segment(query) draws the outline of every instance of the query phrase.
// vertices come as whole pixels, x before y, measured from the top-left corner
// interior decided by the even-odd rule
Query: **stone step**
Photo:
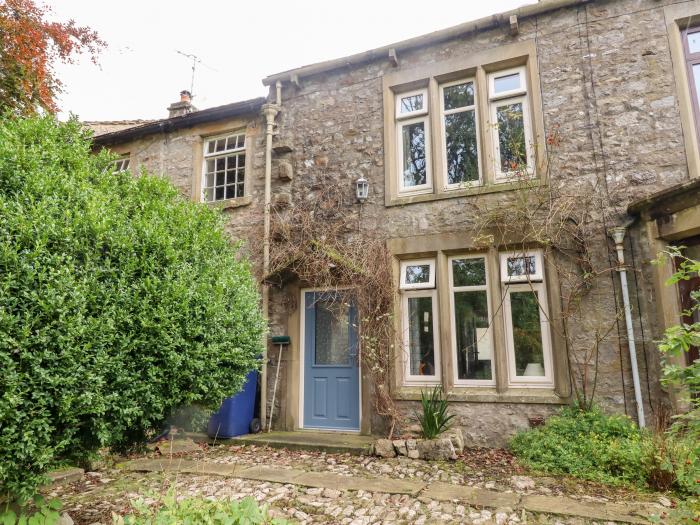
[[[206,442],[210,444],[241,444],[263,446],[268,446],[274,448],[285,448],[291,450],[299,450],[316,451],[330,453],[348,453],[354,455],[367,455],[376,438],[357,434],[333,432],[326,432],[299,430],[301,431],[275,431],[267,433],[250,434],[226,439],[214,439],[202,434],[188,434],[188,437],[197,442]]]

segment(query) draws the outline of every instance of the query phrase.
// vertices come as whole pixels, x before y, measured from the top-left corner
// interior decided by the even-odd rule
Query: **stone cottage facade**
[[[692,29],[700,22],[700,3],[651,0],[558,0],[543,2],[353,56],[291,70],[263,79],[270,90],[268,97],[190,113],[186,102],[171,118],[96,136],[95,145],[112,149],[134,170],[143,168],[169,177],[189,198],[224,209],[232,238],[242,239],[264,273],[269,243],[269,222],[329,185],[347,192],[348,213],[356,215],[361,228],[383,238],[392,257],[396,301],[391,315],[402,343],[385,381],[400,415],[396,432],[411,431],[421,392],[438,384],[449,393],[457,423],[475,445],[501,445],[514,432],[536,422],[576,399],[578,377],[584,372],[594,378],[596,404],[652,423],[669,398],[659,385],[659,362],[654,341],[668,324],[676,323],[687,291],[663,285],[673,267],[649,263],[669,243],[684,244],[694,256],[700,231],[700,158],[698,93],[694,83],[696,40]],[[363,367],[351,305],[338,315],[322,290],[289,278],[280,286],[265,285],[264,308],[269,317],[271,335],[289,335],[292,343],[282,351],[272,428],[292,430],[301,428],[384,433],[388,426],[372,407],[375,386]],[[556,248],[513,237],[520,229],[484,240],[484,211],[515,207],[525,185],[529,189],[556,187],[560,195],[596,195],[579,206],[590,206],[586,263],[600,270],[573,317],[566,317],[565,278]],[[608,231],[625,227],[622,243],[631,309],[626,317],[616,247]],[[264,375],[266,417],[270,414],[279,348],[269,345]],[[576,351],[593,357],[578,363]],[[355,199],[359,184],[369,192]]]

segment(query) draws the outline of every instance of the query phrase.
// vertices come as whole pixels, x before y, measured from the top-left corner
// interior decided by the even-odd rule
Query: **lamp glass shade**
[[[363,177],[356,180],[356,197],[359,202],[363,202],[367,199],[368,195],[369,187],[368,181]]]

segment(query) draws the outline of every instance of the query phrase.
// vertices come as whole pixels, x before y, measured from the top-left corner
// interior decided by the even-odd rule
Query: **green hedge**
[[[563,409],[559,414],[548,418],[544,426],[519,433],[510,442],[511,450],[530,467],[540,472],[559,474],[567,474],[586,479],[614,484],[625,483],[645,485],[647,476],[645,465],[647,453],[647,439],[630,418],[618,415],[612,416],[604,414],[596,408],[589,411],[583,411],[573,407]]]
[[[160,177],[111,173],[107,155],[92,155],[90,140],[77,122],[59,123],[50,118],[0,120],[0,372],[0,490],[12,498],[27,499],[57,459],[85,460],[102,445],[124,449],[141,441],[177,407],[193,403],[215,408],[223,398],[239,390],[246,372],[256,367],[264,328],[257,290],[248,263],[227,240],[220,213],[182,198],[172,184]]]

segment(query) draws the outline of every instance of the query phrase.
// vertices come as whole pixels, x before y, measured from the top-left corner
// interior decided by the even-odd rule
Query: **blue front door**
[[[348,430],[359,430],[359,371],[356,320],[356,309],[336,292],[304,292],[304,378],[303,391],[304,428],[314,428]]]

